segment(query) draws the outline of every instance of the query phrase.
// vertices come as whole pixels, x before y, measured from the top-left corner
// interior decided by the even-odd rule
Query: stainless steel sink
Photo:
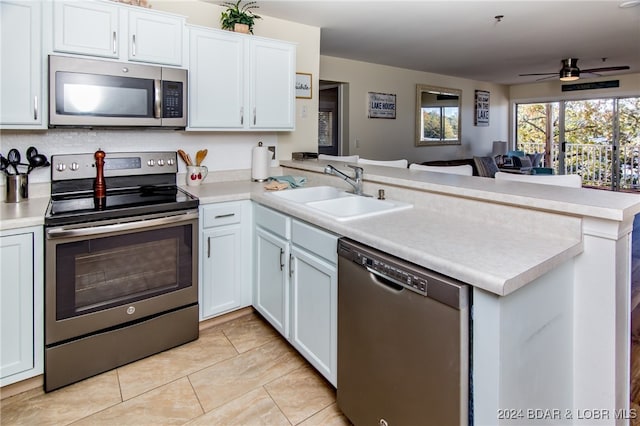
[[[268,194],[283,200],[297,203],[313,212],[322,214],[338,221],[344,221],[358,219],[401,210],[412,208],[414,205],[394,200],[381,200],[369,197],[359,196],[331,186],[317,186],[274,192]]]

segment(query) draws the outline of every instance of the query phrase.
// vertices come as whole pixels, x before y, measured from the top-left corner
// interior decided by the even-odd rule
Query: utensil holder
[[[27,199],[28,199],[28,175],[23,173],[24,174],[10,175],[6,175],[6,193],[5,202],[10,203],[18,203]]]

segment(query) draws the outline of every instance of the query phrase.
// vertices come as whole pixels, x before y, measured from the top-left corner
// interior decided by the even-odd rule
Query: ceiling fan
[[[542,76],[549,75],[547,76],[559,75],[560,81],[574,81],[580,79],[580,73],[590,73],[597,74],[595,73],[627,70],[631,68],[628,66],[616,66],[595,68],[580,70],[577,66],[577,58],[562,59],[562,67],[559,72],[543,73],[537,73],[519,74],[519,76],[533,76],[538,75]],[[542,80],[551,77],[546,77],[541,79]],[[603,58],[604,61],[607,58]]]

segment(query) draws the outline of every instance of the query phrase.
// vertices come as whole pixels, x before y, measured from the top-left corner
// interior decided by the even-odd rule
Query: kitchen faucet
[[[338,170],[332,165],[327,165],[324,170],[324,173],[328,174],[332,174],[337,176],[341,178],[351,185],[354,189],[354,193],[357,195],[364,195],[362,191],[363,182],[362,181],[363,169],[364,168],[352,165],[347,165],[355,170],[355,174],[354,178],[352,178],[342,172]]]

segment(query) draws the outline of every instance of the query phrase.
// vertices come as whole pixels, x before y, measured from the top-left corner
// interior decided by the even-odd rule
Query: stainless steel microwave
[[[49,127],[69,126],[74,127],[139,127],[184,128],[187,122],[187,70],[148,65],[49,55]]]

